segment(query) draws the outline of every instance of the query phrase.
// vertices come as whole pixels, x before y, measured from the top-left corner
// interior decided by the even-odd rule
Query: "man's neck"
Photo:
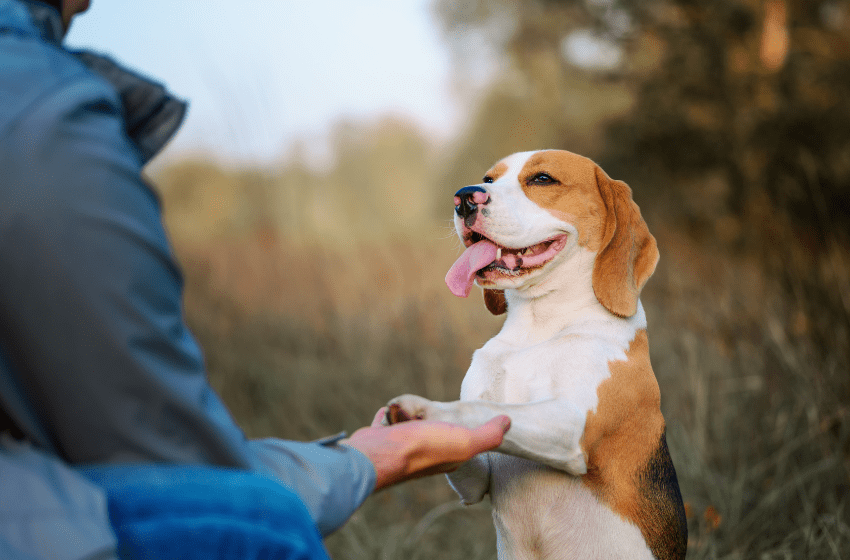
[[[61,14],[55,7],[36,0],[18,0],[29,9],[31,19],[39,34],[44,40],[58,45],[62,43],[65,33],[65,29],[62,22]]]

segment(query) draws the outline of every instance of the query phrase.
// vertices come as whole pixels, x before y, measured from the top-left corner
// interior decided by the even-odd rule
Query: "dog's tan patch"
[[[612,375],[597,388],[598,404],[595,411],[589,411],[581,446],[587,457],[588,471],[582,482],[614,511],[640,528],[647,543],[656,554],[658,549],[670,549],[664,543],[664,533],[671,523],[668,500],[653,494],[651,486],[654,474],[662,466],[672,468],[664,439],[664,420],[660,410],[660,391],[650,363],[647,334],[643,329],[638,331],[628,350],[626,360],[608,362]]]
[[[630,317],[636,312],[638,299],[643,286],[655,270],[659,257],[656,241],[649,231],[637,205],[633,202],[631,189],[624,182],[612,180],[602,169],[597,167],[595,172],[597,185],[606,210],[602,247],[596,259],[593,276],[594,293],[601,304],[612,313],[621,317]]]
[[[574,225],[579,233],[578,244],[593,251],[598,251],[602,245],[606,217],[605,206],[596,183],[595,170],[598,166],[587,158],[566,151],[548,150],[535,153],[527,161],[518,175],[518,182],[528,198],[557,218]],[[534,178],[542,173],[551,176],[555,181],[547,184],[535,183]]]
[[[504,161],[500,161],[492,167],[485,173],[485,177],[491,179],[492,181],[496,181],[506,173],[508,169],[508,165]]]
[[[506,313],[507,309],[507,303],[504,294],[504,290],[489,289],[485,288],[484,291],[484,299],[486,308],[494,315],[500,315]]]
[[[579,245],[599,253],[594,269],[593,284],[596,297],[604,307],[617,316],[628,317],[635,313],[640,292],[655,268],[659,257],[656,243],[632,198],[631,189],[624,182],[612,180],[593,160],[566,151],[556,150],[545,150],[533,154],[526,162],[516,178],[528,198],[557,218],[574,225],[579,233]],[[541,173],[552,177],[553,182],[542,182],[535,180]]]

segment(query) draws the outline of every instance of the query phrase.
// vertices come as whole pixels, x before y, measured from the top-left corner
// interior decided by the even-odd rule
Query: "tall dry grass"
[[[344,429],[351,432],[369,422],[379,406],[398,394],[413,392],[444,400],[455,400],[472,351],[496,332],[499,323],[486,312],[481,301],[456,301],[438,281],[452,261],[454,242],[439,240],[429,243],[366,244],[342,249],[314,244],[301,245],[255,240],[228,246],[181,248],[188,281],[186,304],[190,325],[205,349],[211,380],[250,437],[275,436],[308,441]],[[343,529],[326,541],[333,559],[397,558],[493,558],[495,551],[495,536],[486,504],[462,509],[442,476],[409,483],[374,495]]]
[[[807,321],[790,308],[781,287],[749,258],[734,258],[661,227],[656,229],[663,258],[643,297],[649,321],[652,359],[661,387],[670,446],[689,513],[691,558],[842,558],[850,548],[847,489],[850,478],[850,432],[847,421],[847,364],[818,353],[806,336]],[[406,243],[368,243],[340,248],[319,244],[293,244],[260,236],[238,242],[180,247],[188,280],[187,308],[190,324],[206,350],[211,380],[249,435],[309,439],[365,425],[379,406],[397,393],[414,392],[439,400],[455,400],[471,353],[498,330],[500,322],[485,311],[478,293],[463,301],[450,295],[441,280],[457,251],[453,241],[438,238]],[[332,556],[337,559],[494,558],[495,538],[486,504],[463,509],[440,476],[385,491],[371,498],[344,529],[327,540]]]
[[[436,185],[434,178],[445,167],[427,145],[395,123],[362,133],[328,169],[311,169],[295,160],[276,170],[224,170],[209,164],[183,163],[160,175],[166,219],[186,274],[186,314],[205,351],[211,380],[249,436],[274,436],[305,440],[363,426],[389,398],[409,391],[439,400],[455,400],[472,352],[498,331],[501,320],[489,315],[475,291],[466,301],[451,296],[441,280],[460,249],[449,226],[451,188],[475,182],[481,169],[453,172],[450,184]],[[705,185],[683,184],[675,203],[632,184],[661,250],[661,262],[641,297],[647,312],[652,362],[661,387],[669,444],[688,511],[690,559],[848,558],[850,538],[850,255],[836,237],[815,243],[767,206],[753,205],[746,216],[732,216],[712,204],[710,180]],[[463,509],[441,476],[401,485],[371,497],[345,527],[326,541],[336,560],[494,559],[496,539],[486,503]],[[411,178],[389,163],[383,153],[396,143],[403,147]],[[340,196],[354,216],[349,220],[322,209]],[[361,177],[355,197],[345,191],[350,174],[369,177],[381,187],[371,190]],[[410,205],[443,206],[446,220],[433,220]],[[370,208],[381,208],[370,223]]]

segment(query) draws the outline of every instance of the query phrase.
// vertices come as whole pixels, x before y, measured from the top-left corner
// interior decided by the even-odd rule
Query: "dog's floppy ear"
[[[494,315],[499,315],[504,314],[507,310],[507,305],[503,290],[488,289],[484,289],[484,299],[487,309]]]
[[[597,185],[607,211],[601,248],[596,258],[593,274],[593,288],[598,301],[613,314],[622,317],[629,317],[635,314],[641,289],[654,271],[659,258],[656,240],[650,233],[637,205],[633,202],[631,189],[624,182],[612,180],[598,165],[596,171]]]

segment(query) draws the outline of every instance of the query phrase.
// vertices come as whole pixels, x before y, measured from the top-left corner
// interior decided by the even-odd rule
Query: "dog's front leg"
[[[480,502],[489,491],[490,477],[490,458],[489,453],[481,453],[463,464],[454,471],[446,474],[450,484],[460,497],[463,505],[471,505]]]
[[[471,401],[488,410],[511,417],[511,428],[496,451],[536,461],[577,476],[587,474],[586,456],[581,446],[587,414],[569,400],[553,398],[529,403],[514,404],[491,403],[484,401]]]
[[[580,444],[587,415],[567,399],[548,399],[529,403],[511,404],[482,401],[435,402],[413,395],[403,395],[392,400],[388,405],[386,424],[413,419],[438,420],[475,428],[500,415],[508,415],[511,419],[511,426],[502,443],[496,451],[536,461],[574,475],[587,474],[586,458]]]

